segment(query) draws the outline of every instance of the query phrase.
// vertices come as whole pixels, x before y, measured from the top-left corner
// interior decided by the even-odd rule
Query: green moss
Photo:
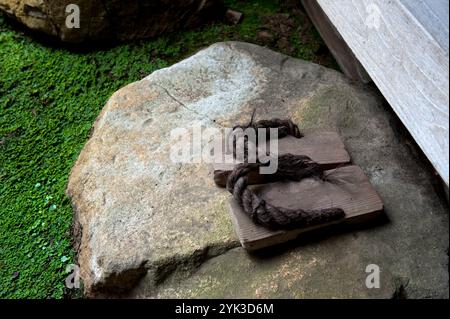
[[[110,95],[122,86],[137,80],[154,71],[180,60],[199,49],[218,41],[236,40],[260,43],[257,36],[263,17],[272,15],[281,10],[277,0],[245,1],[226,1],[231,8],[244,12],[245,18],[241,24],[233,26],[218,22],[196,30],[183,32],[164,37],[82,54],[45,46],[15,30],[0,15],[0,228],[0,298],[60,298],[69,293],[64,284],[66,266],[73,262],[74,254],[72,250],[70,232],[72,213],[69,199],[64,195],[70,170],[88,137],[93,122]],[[311,29],[310,41],[303,43],[293,32],[289,37],[295,49],[293,56],[313,60],[321,42]],[[279,49],[275,43],[272,48]],[[301,20],[295,22],[300,26]]]

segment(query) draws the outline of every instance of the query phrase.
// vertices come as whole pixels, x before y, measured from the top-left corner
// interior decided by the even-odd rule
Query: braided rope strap
[[[301,138],[302,136],[299,129],[297,125],[290,120],[284,120],[275,118],[268,120],[262,120],[255,122],[251,121],[248,125],[237,125],[233,127],[233,130],[240,128],[244,130],[248,128],[253,128],[257,133],[258,129],[265,128],[263,129],[278,128],[278,139],[289,135],[293,136],[297,138]],[[269,132],[267,130],[267,135]]]
[[[233,127],[233,132],[237,129],[241,129],[244,131],[247,129],[253,129],[255,132],[256,141],[256,145],[258,145],[258,139],[259,135],[257,134],[259,129],[265,129],[265,142],[270,138],[270,128],[274,128],[278,129],[278,137],[279,139],[289,135],[294,137],[299,138],[303,137],[297,125],[290,120],[284,120],[276,118],[268,120],[261,120],[253,123],[253,115],[252,119],[248,125],[237,125]],[[247,162],[248,150],[248,138],[249,137],[245,136],[244,145],[244,161]],[[235,158],[237,158],[236,149],[236,136],[234,136],[233,145],[233,154]]]
[[[344,218],[345,214],[343,210],[339,208],[332,208],[315,210],[291,209],[273,206],[265,201],[248,187],[248,174],[262,166],[268,164],[256,163],[243,163],[236,166],[227,179],[227,188],[237,202],[248,216],[257,224],[274,230],[281,229],[292,229],[321,224],[339,220]],[[312,161],[309,157],[300,155],[285,154],[278,157],[278,169],[274,176],[275,180],[283,181],[281,180],[299,181],[304,178],[309,177],[314,177],[323,178],[323,171],[316,162]]]

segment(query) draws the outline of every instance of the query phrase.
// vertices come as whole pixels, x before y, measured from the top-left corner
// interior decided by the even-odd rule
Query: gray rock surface
[[[216,44],[177,64],[155,72],[144,79],[124,87],[112,96],[95,123],[93,133],[72,170],[68,187],[75,211],[75,229],[78,234],[78,258],[87,296],[119,294],[118,288],[128,289],[127,297],[331,297],[335,298],[448,297],[448,221],[447,204],[436,192],[434,186],[435,177],[396,118],[374,88],[351,83],[339,73],[311,63],[285,56],[252,44],[229,42]],[[210,127],[227,127],[248,121],[255,107],[258,119],[275,117],[292,118],[302,129],[331,128],[340,133],[354,162],[362,167],[384,201],[387,221],[371,228],[354,230],[336,230],[333,235],[319,235],[251,256],[240,248],[232,227],[227,207],[228,192],[213,185],[212,164],[172,163],[170,159],[171,129],[188,128],[197,123]],[[369,289],[365,287],[366,267],[369,263],[379,265],[381,272],[381,288]]]

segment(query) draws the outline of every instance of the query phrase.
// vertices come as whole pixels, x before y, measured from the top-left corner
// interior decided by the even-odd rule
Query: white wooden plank
[[[446,184],[449,185],[449,68],[448,53],[425,28],[413,14],[404,7],[400,1],[376,0],[317,0],[320,6],[364,67],[380,90],[431,162]]]
[[[403,5],[433,37],[446,52],[447,56],[449,52],[449,41],[448,37],[449,33],[449,0],[400,0]]]

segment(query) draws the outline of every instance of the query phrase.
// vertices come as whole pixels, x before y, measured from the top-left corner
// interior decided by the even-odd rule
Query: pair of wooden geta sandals
[[[271,152],[268,139],[266,147],[271,156],[277,156],[278,168],[274,174],[261,174],[259,170],[264,164],[259,162],[251,163],[245,160],[245,156],[233,155],[242,159],[236,163],[222,163],[214,165],[214,182],[220,187],[226,187],[233,196],[229,199],[230,211],[235,230],[243,247],[250,251],[270,246],[297,238],[299,234],[340,223],[361,223],[378,217],[383,210],[383,204],[379,196],[360,167],[352,164],[348,153],[338,134],[334,132],[318,131],[301,134],[297,126],[289,120],[272,119],[253,123],[245,127],[238,126],[234,128],[256,129],[278,128],[278,152]]]

